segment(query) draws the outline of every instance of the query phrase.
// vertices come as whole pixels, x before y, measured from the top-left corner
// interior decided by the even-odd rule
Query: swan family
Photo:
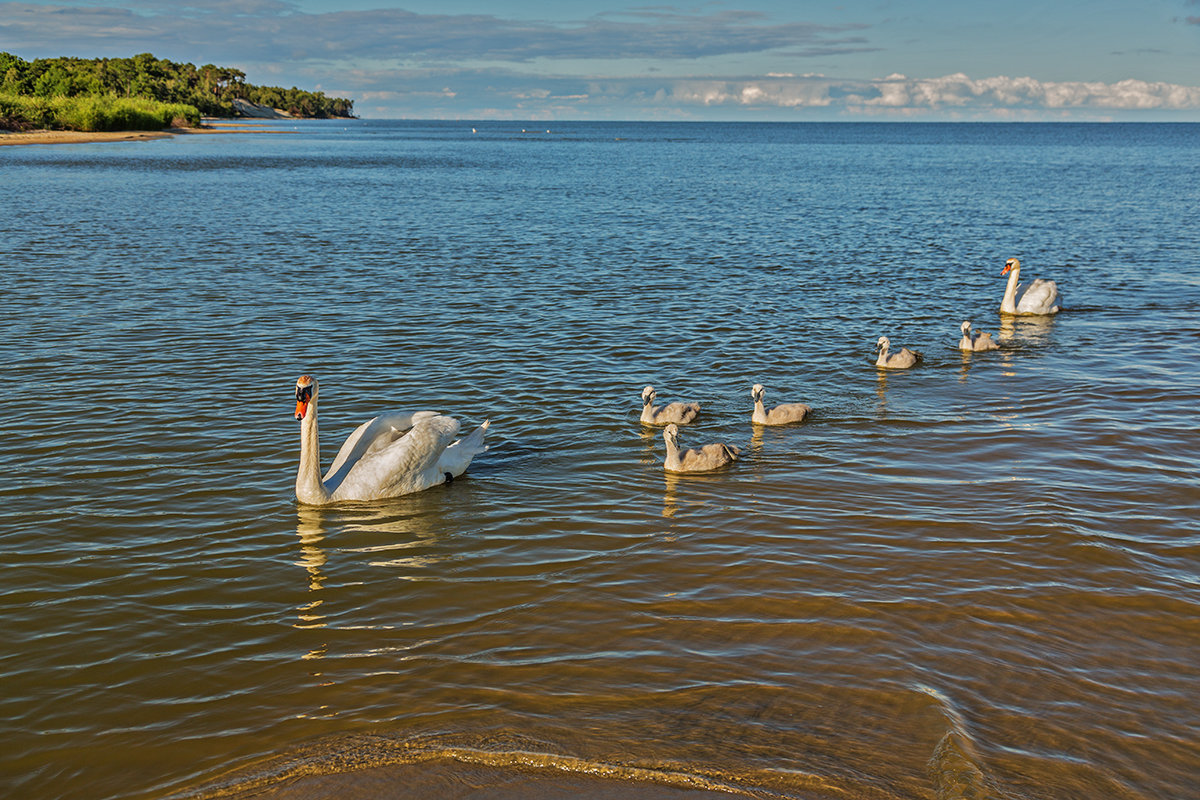
[[[296,498],[303,504],[322,505],[346,501],[368,501],[396,497],[448,482],[465,473],[474,456],[487,450],[484,440],[489,424],[487,420],[469,434],[458,439],[460,425],[456,419],[433,411],[402,412],[377,416],[358,426],[342,445],[327,472],[321,476],[317,415],[318,383],[312,375],[301,375],[296,384],[296,418],[301,424],[301,452],[295,487]],[[719,469],[739,460],[739,448],[725,443],[708,444],[698,448],[679,448],[679,426],[691,423],[701,414],[700,403],[675,401],[656,408],[656,390],[649,384],[642,390],[642,424],[662,427],[666,453],[663,468],[669,472],[704,472]],[[1000,308],[1001,314],[1048,315],[1059,313],[1062,305],[1056,282],[1039,278],[1023,289],[1019,283],[1020,261],[1010,257],[1000,276],[1009,275]],[[786,425],[805,421],[812,408],[802,403],[786,403],[767,409],[764,404],[765,388],[756,382],[750,390],[754,405],[750,421],[756,425]],[[922,362],[921,354],[904,346],[894,353],[888,336],[877,338],[875,366],[881,369],[908,369]],[[961,322],[959,349],[965,352],[981,352],[999,349],[989,333],[973,331],[971,321]]]
[[[669,472],[708,472],[728,465],[739,459],[740,451],[738,447],[724,443],[711,443],[698,448],[679,448],[679,425],[686,424],[695,419],[699,412],[699,403],[673,403],[663,408],[678,406],[681,410],[672,415],[647,413],[655,393],[649,385],[642,391],[644,407],[640,421],[645,425],[664,425],[663,436],[666,449],[664,469]],[[760,383],[750,388],[754,406],[751,416],[752,423],[758,425],[784,425],[804,421],[812,411],[808,405],[801,403],[782,404],[769,409],[764,406],[765,389]]]

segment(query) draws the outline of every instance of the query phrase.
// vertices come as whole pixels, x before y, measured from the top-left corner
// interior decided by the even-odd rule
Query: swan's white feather
[[[1057,313],[1060,308],[1056,281],[1044,279],[1036,279],[1019,295],[1016,305],[1018,314],[1048,314]]]
[[[339,485],[331,489],[331,500],[373,500],[419,491],[445,482],[447,476],[437,468],[439,460],[458,432],[460,424],[453,418],[434,414],[417,419],[410,430],[389,444],[366,452],[352,465]]]
[[[456,478],[464,473],[475,455],[485,452],[488,448],[484,443],[484,437],[491,421],[485,421],[469,435],[447,447],[438,460],[438,470],[444,474],[449,474]]]
[[[420,415],[436,415],[436,412],[426,411],[424,412],[398,412],[375,417],[362,424],[351,433],[340,448],[324,478],[325,484],[340,484],[347,471],[360,459],[369,452],[388,446],[406,433]],[[338,477],[339,469],[343,474]]]

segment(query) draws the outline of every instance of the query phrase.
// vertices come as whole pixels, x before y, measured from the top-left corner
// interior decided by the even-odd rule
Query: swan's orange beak
[[[308,407],[313,398],[314,390],[314,383],[306,375],[297,383],[296,392],[296,401],[295,420],[303,420],[307,412]]]
[[[1007,274],[1012,268],[1011,262],[1006,264],[1001,274],[1002,277]]]

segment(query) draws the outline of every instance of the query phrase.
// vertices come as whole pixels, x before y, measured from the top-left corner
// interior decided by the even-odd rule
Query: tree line
[[[209,64],[199,67],[189,63],[177,63],[145,53],[128,58],[107,58],[87,59],[68,57],[26,60],[7,52],[0,52],[0,94],[42,98],[110,96],[120,98],[144,98],[162,103],[194,106],[203,116],[235,117],[234,100],[240,99],[278,109],[299,117],[320,118],[353,116],[353,100],[328,97],[323,93],[248,84],[243,71]]]

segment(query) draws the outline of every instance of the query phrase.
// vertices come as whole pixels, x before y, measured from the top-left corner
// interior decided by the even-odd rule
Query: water
[[[5,250],[0,345],[7,381],[0,416],[0,612],[0,795],[38,798],[404,797],[1111,798],[1192,798],[1200,775],[1200,550],[1196,350],[1200,328],[1200,125],[788,125],[587,123],[542,125],[358,121],[286,124],[286,130],[117,144],[2,149],[0,235]],[[455,483],[381,504],[298,509],[291,494],[299,441],[291,387],[304,371],[319,376],[325,464],[354,425],[383,410],[436,408],[472,426],[491,418],[490,449]],[[680,434],[683,445],[733,441],[747,458],[710,476],[664,476],[661,433],[638,425],[640,388],[650,382],[665,400],[700,400],[705,414]],[[1000,320],[1001,267],[1020,256],[1026,276],[1058,279],[1069,311],[1049,320]],[[764,383],[768,402],[809,402],[815,415],[801,426],[752,430],[749,387]],[[914,371],[881,375],[871,364],[878,335],[924,353]],[[963,356],[955,348],[962,319],[1000,336],[1001,351]]]

